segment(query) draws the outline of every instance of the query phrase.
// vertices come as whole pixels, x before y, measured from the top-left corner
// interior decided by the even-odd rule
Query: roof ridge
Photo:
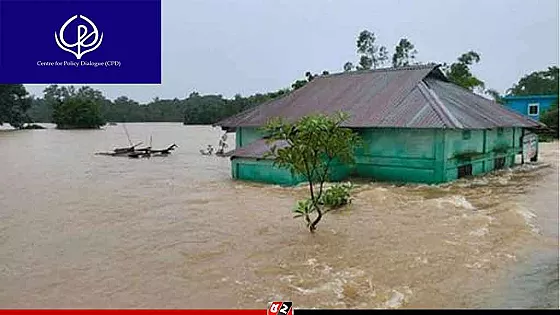
[[[502,105],[490,99],[484,97],[466,88],[452,82],[443,82],[443,81],[440,83],[445,84],[449,84],[454,86],[465,91],[474,96],[474,97],[486,102],[492,103],[492,105],[498,107],[496,108],[504,109]],[[500,120],[495,118],[497,117],[488,117],[477,111],[473,111],[473,115],[475,115],[480,119],[496,124],[500,124],[496,121]],[[475,103],[470,106],[480,107]],[[436,81],[438,80],[433,80]]]
[[[486,98],[463,87],[452,82],[447,82],[439,80],[428,78],[428,80],[432,80],[436,82],[436,84],[447,84],[455,87],[462,91],[466,92],[475,98],[489,103],[493,106],[500,111],[504,111],[511,115],[518,116],[515,118],[527,121],[531,121],[531,119],[525,116],[514,111],[509,110],[504,106],[492,100]],[[481,111],[473,111],[472,115],[474,115],[478,118],[489,122],[495,125],[499,125],[499,119],[494,119],[497,117],[487,117],[481,113],[486,109],[480,108]],[[480,107],[478,103],[474,103],[469,106]],[[430,88],[433,94],[437,96],[437,93]]]
[[[266,124],[267,119],[277,116],[281,116],[291,121],[310,114],[319,113],[330,114],[336,110],[347,111],[352,117],[344,126],[357,128],[368,127],[424,128],[451,129],[478,129],[510,126],[523,127],[533,127],[539,125],[507,110],[480,95],[449,82],[442,73],[438,65],[431,64],[394,68],[387,68],[365,71],[337,74],[320,76],[308,83],[303,87],[263,104],[256,106],[217,124],[230,129],[245,126],[257,127]]]
[[[436,94],[423,79],[418,83],[420,92],[427,98],[430,105],[434,110],[438,116],[442,121],[444,125],[449,125],[454,128],[463,128],[463,126],[453,114],[449,110],[443,103]],[[449,121],[451,123],[446,123],[445,119]]]
[[[350,71],[346,71],[319,75],[313,79],[326,78],[335,76],[348,75],[354,75],[372,73],[386,72],[399,71],[414,71],[419,70],[430,69],[430,68],[434,69],[442,65],[440,64],[433,63],[429,64],[413,65],[398,67],[389,67],[373,69],[358,70]]]

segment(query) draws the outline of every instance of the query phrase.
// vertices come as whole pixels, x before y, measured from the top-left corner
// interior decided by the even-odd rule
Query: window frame
[[[527,106],[527,114],[530,116],[538,116],[540,112],[540,103],[528,103]],[[536,113],[532,114],[531,112],[531,108],[533,107],[536,107]]]

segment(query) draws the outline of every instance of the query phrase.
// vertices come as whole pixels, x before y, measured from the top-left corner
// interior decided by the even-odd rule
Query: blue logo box
[[[0,0],[0,83],[51,84],[161,84],[161,0],[65,0]]]

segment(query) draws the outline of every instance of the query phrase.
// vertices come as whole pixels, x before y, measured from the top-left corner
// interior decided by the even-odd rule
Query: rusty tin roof
[[[428,128],[483,129],[501,127],[538,127],[542,124],[508,109],[497,103],[449,82],[436,64],[414,66],[363,71],[355,71],[322,76],[317,77],[303,87],[279,98],[269,101],[225,119],[214,125],[227,129],[242,127],[257,127],[265,125],[270,118],[281,117],[292,122],[304,116],[317,113],[332,114],[338,111],[345,111],[351,116],[343,125],[347,127],[363,128],[374,127],[405,128]]]

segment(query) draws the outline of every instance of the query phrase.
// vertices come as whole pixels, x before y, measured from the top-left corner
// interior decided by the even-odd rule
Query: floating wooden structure
[[[135,158],[150,157],[154,155],[159,156],[166,156],[170,154],[174,150],[178,147],[175,143],[163,149],[152,149],[151,145],[152,139],[150,135],[150,145],[146,147],[142,148],[136,148],[143,143],[141,142],[133,145],[125,125],[123,123],[123,127],[126,133],[130,146],[122,148],[116,148],[111,152],[101,152],[95,153],[96,155],[115,156],[120,156],[124,157]]]
[[[173,144],[163,149],[153,149],[150,147],[140,148],[138,149],[134,147],[137,145],[126,148],[117,148],[112,151],[114,152],[101,152],[95,153],[96,155],[117,156],[133,158],[139,158],[155,156],[166,156],[170,154],[174,150],[178,147],[176,144]]]

